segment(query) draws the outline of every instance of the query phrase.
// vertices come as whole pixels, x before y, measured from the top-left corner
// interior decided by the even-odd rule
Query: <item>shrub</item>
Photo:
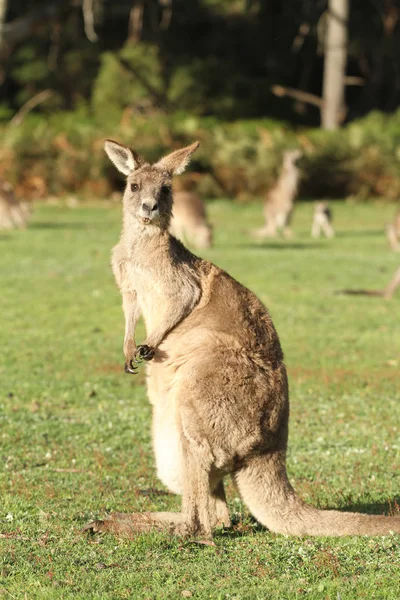
[[[103,138],[112,137],[135,148],[151,162],[172,149],[199,139],[202,144],[191,162],[191,170],[197,173],[196,184],[208,197],[224,195],[244,200],[263,194],[275,181],[280,169],[283,150],[300,145],[304,154],[299,164],[302,172],[301,195],[309,197],[345,197],[349,195],[362,199],[377,195],[392,199],[400,196],[400,111],[389,117],[375,113],[338,131],[326,132],[319,130],[292,130],[286,123],[263,120],[252,121],[218,122],[215,118],[198,116],[179,111],[167,116],[161,112],[153,111],[150,117],[144,114],[125,114],[118,124],[112,122],[121,114],[116,105],[114,115],[103,122],[101,118],[91,116],[89,107],[82,105],[78,111],[53,114],[46,119],[30,114],[19,127],[2,127],[1,174],[9,179],[23,195],[41,197],[51,194],[82,193],[101,197],[107,195],[114,189],[120,189],[121,180],[106,158],[103,148]]]

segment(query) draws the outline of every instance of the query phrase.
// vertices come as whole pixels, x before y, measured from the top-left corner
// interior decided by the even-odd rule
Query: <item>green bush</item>
[[[84,104],[75,112],[60,112],[45,118],[30,114],[18,127],[3,126],[1,131],[3,143],[0,153],[3,174],[28,195],[62,194],[71,192],[103,197],[115,189],[120,189],[121,180],[107,159],[103,150],[103,138],[111,137],[132,146],[148,160],[153,161],[170,150],[198,139],[202,143],[189,168],[199,174],[196,178],[200,189],[209,197],[223,195],[243,200],[263,194],[275,181],[279,173],[283,150],[297,146],[304,150],[299,165],[302,172],[301,195],[308,197],[345,197],[351,195],[362,200],[376,195],[396,200],[400,194],[400,111],[391,116],[374,113],[335,132],[326,132],[319,129],[307,130],[293,130],[286,123],[266,120],[219,122],[214,117],[202,117],[180,111],[167,116],[160,111],[153,110],[150,116],[143,114],[125,114],[122,118],[115,86],[110,86],[109,93],[114,95],[114,103],[99,95],[96,118]],[[110,108],[106,119],[99,118],[109,103]],[[159,85],[160,79],[153,73],[152,85]],[[117,88],[121,97],[129,88]],[[156,57],[149,53],[149,61]]]

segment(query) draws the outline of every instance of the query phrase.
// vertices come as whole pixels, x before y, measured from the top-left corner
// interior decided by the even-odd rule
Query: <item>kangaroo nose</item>
[[[143,210],[148,213],[150,214],[152,212],[158,210],[158,205],[159,204],[155,203],[151,206],[149,204],[145,203],[143,203],[142,206]]]

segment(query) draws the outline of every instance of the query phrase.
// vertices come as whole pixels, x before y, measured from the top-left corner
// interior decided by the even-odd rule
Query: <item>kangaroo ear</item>
[[[110,159],[119,171],[126,175],[126,176],[139,167],[144,164],[144,162],[137,153],[132,150],[131,149],[112,140],[106,140],[104,144],[105,151]]]
[[[181,174],[186,168],[190,160],[192,154],[199,146],[199,142],[195,142],[195,143],[174,152],[168,155],[157,162],[155,166],[163,169],[167,171],[172,174]]]

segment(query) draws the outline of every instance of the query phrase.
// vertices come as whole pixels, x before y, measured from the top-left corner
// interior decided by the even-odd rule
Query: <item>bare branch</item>
[[[85,33],[89,41],[94,42],[98,41],[98,37],[95,31],[94,26],[94,0],[83,0],[82,5],[82,9],[84,24]]]
[[[318,96],[304,91],[286,87],[278,85],[274,85],[270,88],[274,94],[279,97],[285,97],[283,96],[291,97],[297,100],[317,107],[321,109],[323,103],[322,98]]]
[[[28,113],[34,108],[41,103],[45,101],[51,97],[54,93],[54,91],[50,89],[47,89],[40,92],[28,100],[17,112],[10,121],[9,125],[14,126],[20,125],[23,120]]]

